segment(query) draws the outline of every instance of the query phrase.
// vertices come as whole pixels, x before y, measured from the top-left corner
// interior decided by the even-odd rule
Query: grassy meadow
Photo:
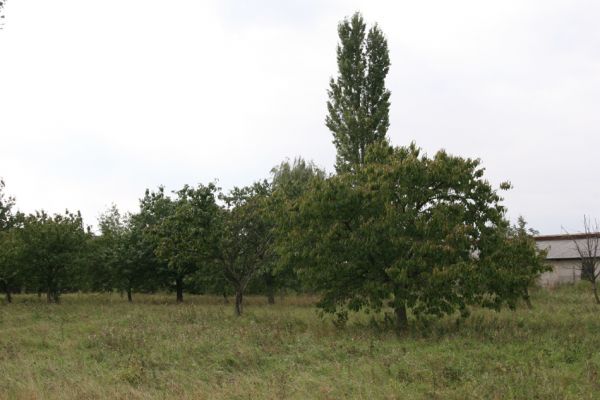
[[[410,332],[398,337],[383,315],[353,315],[345,327],[335,327],[330,317],[320,318],[314,306],[315,298],[295,297],[277,298],[278,304],[270,307],[262,297],[248,297],[244,316],[235,318],[232,304],[224,305],[222,299],[202,296],[187,296],[184,304],[176,305],[172,295],[136,295],[132,305],[118,295],[73,294],[64,296],[60,305],[48,305],[35,296],[16,296],[14,305],[0,304],[0,399],[273,399],[296,398],[337,399],[341,398],[424,399],[589,399],[600,398],[600,307],[595,306],[587,285],[583,284],[551,290],[536,290],[533,294],[534,309],[496,312],[476,309],[467,320],[459,322],[454,318],[412,324]]]

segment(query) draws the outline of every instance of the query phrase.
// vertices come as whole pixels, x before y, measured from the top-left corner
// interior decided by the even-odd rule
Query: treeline
[[[120,291],[132,302],[134,292],[154,292],[160,290],[173,290],[179,303],[183,300],[184,292],[218,294],[226,299],[234,295],[237,314],[241,313],[243,296],[247,291],[268,296],[269,303],[274,303],[276,292],[304,290],[291,265],[278,255],[277,222],[284,217],[288,202],[296,200],[317,179],[325,179],[325,174],[311,163],[298,159],[291,163],[286,161],[272,171],[272,178],[222,194],[214,184],[183,187],[170,195],[161,187],[154,191],[147,190],[141,199],[138,212],[123,214],[114,205],[101,215],[98,222],[99,232],[95,234],[90,227],[85,228],[80,214],[67,211],[63,214],[49,215],[42,211],[27,215],[15,211],[15,199],[4,194],[4,182],[0,182],[0,287],[9,303],[14,292],[30,292],[44,294],[49,302],[59,302],[61,293],[74,291],[105,292]]]
[[[174,291],[177,301],[182,301],[186,292],[215,294],[234,298],[236,314],[242,313],[244,293],[261,293],[274,303],[276,294],[288,291],[309,291],[320,295],[319,307],[345,321],[349,311],[392,309],[399,329],[406,329],[409,312],[417,317],[467,313],[472,305],[494,308],[515,307],[519,301],[529,302],[528,289],[547,268],[522,218],[516,227],[509,224],[498,190],[510,188],[506,182],[497,190],[487,181],[479,161],[439,152],[430,158],[415,145],[395,148],[388,140],[390,93],[384,85],[390,64],[386,39],[376,24],[368,30],[359,13],[339,24],[338,76],[330,81],[327,122],[337,150],[336,174],[329,174],[300,158],[275,167],[269,179],[223,193],[213,184],[186,186],[170,194],[161,187],[143,194],[137,213],[123,214],[114,206],[99,218],[99,235],[84,227],[79,213],[67,213],[50,216],[43,212],[25,215],[14,211],[15,201],[0,189],[0,284],[10,302],[11,292],[35,292],[46,295],[48,302],[58,302],[61,293],[69,291],[122,291],[132,301],[136,292]]]

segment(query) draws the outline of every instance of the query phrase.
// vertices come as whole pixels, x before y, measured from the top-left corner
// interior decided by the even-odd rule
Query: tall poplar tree
[[[385,140],[389,124],[390,91],[385,88],[385,79],[388,73],[390,64],[387,41],[383,33],[376,24],[367,31],[365,23],[360,13],[355,13],[351,18],[343,20],[338,26],[339,42],[337,52],[338,75],[336,79],[331,78],[328,93],[329,99],[327,103],[328,111],[326,126],[332,131],[337,152],[336,163],[337,172],[354,171],[356,166],[364,164],[366,149],[372,143]]]

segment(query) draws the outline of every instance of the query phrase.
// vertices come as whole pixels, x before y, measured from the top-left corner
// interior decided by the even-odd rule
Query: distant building
[[[575,240],[583,247],[586,234],[578,234],[566,235],[553,235],[539,236],[535,237],[537,247],[542,250],[548,250],[547,260],[554,269],[541,275],[540,284],[544,286],[553,286],[565,283],[573,283],[581,280],[581,270],[582,262],[574,241]]]

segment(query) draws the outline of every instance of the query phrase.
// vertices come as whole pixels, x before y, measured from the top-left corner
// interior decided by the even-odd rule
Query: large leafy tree
[[[46,292],[48,303],[59,302],[61,292],[73,286],[81,266],[82,256],[88,233],[84,230],[81,214],[67,211],[63,214],[48,215],[44,210],[25,217],[20,237],[21,243],[21,261],[26,272],[28,285],[40,291]]]
[[[365,22],[359,13],[355,13],[350,19],[343,20],[338,26],[339,42],[337,53],[338,77],[330,81],[328,95],[326,125],[332,131],[337,152],[336,167],[338,172],[349,171],[364,163],[367,147],[371,144],[385,139],[389,124],[390,91],[385,88],[385,79],[388,73],[390,64],[387,41],[380,28],[376,24],[367,31]]]
[[[340,174],[316,183],[299,204],[298,210],[290,214],[293,223],[287,241],[290,245],[289,252],[297,257],[301,275],[323,294],[320,305],[325,311],[342,313],[363,308],[379,310],[388,305],[394,309],[399,330],[406,329],[408,308],[417,316],[450,314],[458,310],[466,312],[468,304],[477,301],[479,292],[484,289],[479,282],[477,253],[481,242],[502,224],[504,211],[497,193],[483,177],[483,171],[478,161],[451,156],[441,150],[432,159],[422,154],[415,146],[394,148],[382,142],[371,147],[365,164],[351,174]]]
[[[270,185],[265,181],[243,188],[234,188],[229,194],[220,196],[225,204],[220,213],[217,246],[216,266],[233,288],[235,292],[235,315],[241,315],[243,308],[243,295],[251,280],[267,265],[272,262],[273,252],[273,217],[269,203]]]
[[[176,192],[176,198],[172,199],[164,194],[164,189],[160,188],[157,192],[146,192],[146,196],[142,201],[142,209],[141,214],[148,213],[147,219],[154,220],[148,227],[150,233],[153,237],[156,245],[155,252],[158,258],[164,263],[169,280],[174,282],[177,301],[182,303],[184,286],[186,278],[193,276],[203,264],[210,263],[214,257],[215,245],[214,233],[216,220],[219,208],[215,200],[216,186],[212,183],[207,186],[199,185],[195,188],[186,185],[180,191]]]

